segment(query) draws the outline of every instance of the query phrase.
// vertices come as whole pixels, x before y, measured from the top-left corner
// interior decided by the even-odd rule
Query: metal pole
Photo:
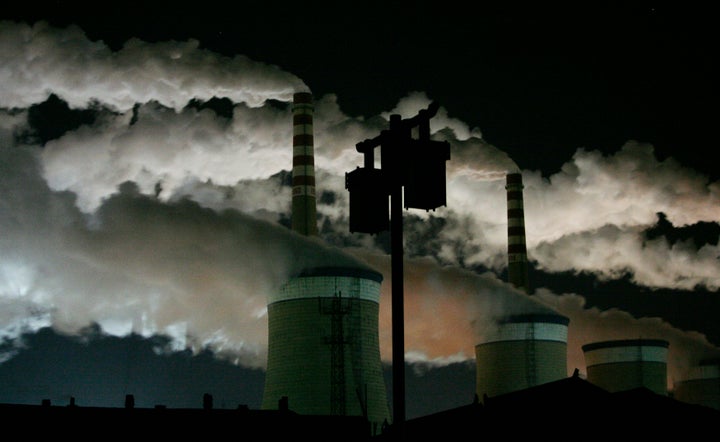
[[[400,115],[391,115],[389,132],[385,136],[389,136],[390,160],[387,164],[392,175],[389,179],[391,203],[390,213],[391,223],[391,254],[392,290],[392,336],[393,370],[393,421],[395,432],[395,441],[405,441],[405,421],[406,415],[405,404],[404,315],[403,234],[403,203],[402,199],[403,191],[403,178],[400,164],[403,159],[404,142],[410,136],[409,131],[402,123]]]
[[[396,440],[404,441],[405,409],[405,372],[404,349],[404,304],[403,299],[404,295],[403,272],[403,229],[402,206],[402,186],[393,185],[391,196],[391,261],[392,283],[392,344],[393,366],[393,424]]]

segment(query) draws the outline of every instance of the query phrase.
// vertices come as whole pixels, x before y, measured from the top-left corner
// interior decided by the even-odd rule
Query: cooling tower
[[[486,395],[490,397],[524,389],[549,382],[567,378],[567,335],[569,319],[561,315],[553,314],[528,314],[508,317],[498,325],[495,331],[489,334],[475,347],[476,365],[476,394],[481,398]]]
[[[654,339],[629,339],[627,340],[615,340],[591,343],[582,346],[585,358],[588,381],[610,392],[615,392],[644,387],[658,394],[667,395],[667,364],[668,342],[664,340]]]
[[[381,274],[374,271],[355,268],[330,267],[309,270],[290,280],[268,304],[269,342],[267,369],[262,409],[275,409],[280,398],[287,397],[289,409],[302,414],[339,415],[367,415],[370,422],[379,424],[390,419],[380,356],[378,325]]]
[[[522,177],[521,173],[511,173],[506,175],[507,205],[508,239],[508,281],[519,289],[529,293],[530,289],[528,279],[528,264],[526,246],[524,216],[523,189]]]
[[[267,307],[268,327],[268,358],[262,409],[278,409],[281,399],[291,411],[306,415],[330,415],[367,416],[373,434],[380,433],[383,423],[391,421],[379,347],[379,305],[382,274],[371,269],[358,267],[322,267],[306,269],[286,282],[279,291],[269,298]],[[312,154],[312,98],[309,93],[298,93],[294,95],[293,119],[294,133],[292,221],[293,230],[304,235],[316,235],[315,187]]]
[[[683,402],[705,406],[720,410],[720,360],[709,360],[707,361],[702,361],[699,365],[692,368],[687,377],[680,381],[676,382],[674,389],[674,398]]]

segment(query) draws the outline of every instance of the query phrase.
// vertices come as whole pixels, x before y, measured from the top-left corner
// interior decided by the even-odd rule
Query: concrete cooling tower
[[[269,343],[266,380],[262,409],[277,408],[279,398],[287,397],[289,408],[301,414],[368,416],[369,421],[379,425],[390,420],[380,356],[378,326],[380,287],[383,275],[372,271],[350,268],[329,267],[309,270],[288,282],[268,303]]]
[[[479,398],[494,396],[524,389],[567,377],[567,336],[569,319],[559,314],[527,314],[507,317],[497,328],[475,347],[476,365],[476,392]]]
[[[720,360],[707,360],[692,368],[687,377],[675,383],[674,388],[674,398],[683,402],[705,406],[720,410]]]
[[[656,339],[629,339],[597,342],[588,344],[582,346],[586,365],[588,381],[610,392],[615,392],[644,387],[658,394],[667,395],[667,365],[668,341]]]
[[[270,297],[267,308],[268,322],[268,357],[262,409],[278,409],[281,401],[292,411],[306,415],[331,415],[366,416],[374,434],[380,433],[383,424],[391,422],[379,346],[379,305],[382,274],[371,269],[350,267],[322,267],[306,269],[286,282],[279,292]],[[293,119],[294,133],[292,223],[292,230],[302,235],[317,235],[316,219],[312,124],[312,95],[302,92],[294,94]]]

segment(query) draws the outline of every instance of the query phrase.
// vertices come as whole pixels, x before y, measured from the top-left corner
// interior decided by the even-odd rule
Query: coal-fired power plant
[[[367,419],[372,434],[379,435],[392,421],[380,354],[379,337],[380,293],[384,275],[370,267],[331,266],[306,268],[294,275],[268,299],[268,356],[264,390],[261,408],[266,410],[289,409],[301,415],[361,416]],[[475,344],[476,379],[475,394],[483,400],[568,378],[568,317],[537,304],[537,311],[509,312]],[[667,340],[630,340],[593,342],[584,346],[588,381],[611,392],[642,386],[663,395],[667,395]],[[318,234],[317,226],[313,126],[313,97],[308,91],[294,94],[293,114],[292,229],[298,234],[312,237]],[[522,173],[513,172],[506,175],[508,238],[508,283],[530,298],[529,264],[526,246]],[[717,365],[706,368],[677,388],[688,402],[718,404],[717,387]]]
[[[588,381],[610,392],[623,391],[643,387],[661,395],[667,395],[667,367],[668,341],[659,339],[627,339],[596,342],[584,345],[582,349],[585,357]]]
[[[268,355],[266,377],[262,405],[262,409],[278,409],[282,400],[291,411],[306,415],[328,415],[361,416],[368,418],[373,433],[379,433],[383,425],[391,422],[379,346],[379,308],[382,274],[367,268],[339,267],[306,268],[299,274],[294,276],[268,300]],[[317,234],[316,218],[312,123],[313,113],[312,97],[310,93],[301,92],[294,95],[293,178],[292,229],[303,236]]]

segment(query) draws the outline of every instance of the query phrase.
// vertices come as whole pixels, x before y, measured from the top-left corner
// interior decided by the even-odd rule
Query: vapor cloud
[[[243,57],[228,58],[200,49],[195,41],[154,43],[131,41],[115,53],[102,42],[89,41],[79,29],[0,22],[0,262],[0,336],[12,340],[25,331],[51,326],[66,333],[77,333],[94,322],[109,334],[168,334],[179,348],[210,348],[247,366],[263,366],[266,348],[265,298],[297,269],[326,259],[368,263],[385,274],[380,321],[383,358],[389,359],[389,294],[391,278],[382,239],[348,232],[348,197],[343,175],[363,163],[354,145],[386,128],[389,114],[413,115],[432,102],[423,92],[414,92],[382,115],[369,117],[344,115],[333,94],[315,97],[315,146],[320,240],[298,237],[282,225],[290,217],[290,189],[286,178],[292,164],[291,93],[307,88],[299,78],[278,68]],[[515,291],[496,276],[506,265],[507,240],[505,174],[518,168],[503,150],[484,141],[480,130],[451,117],[442,106],[431,126],[434,138],[451,142],[451,159],[447,164],[447,206],[430,212],[407,211],[407,348],[412,360],[440,364],[474,358],[474,345],[501,315],[529,309],[555,309],[571,317],[571,367],[581,364],[577,352],[580,342],[610,336],[593,321],[621,315],[622,329],[634,338],[646,324],[659,337],[670,337],[672,351],[707,351],[710,346],[702,337],[653,320],[616,313],[585,310],[581,295],[557,295],[540,290],[537,299]],[[698,286],[719,288],[718,246],[645,240],[643,233],[662,211],[675,226],[720,221],[719,185],[670,160],[657,161],[651,145],[629,141],[610,156],[580,148],[558,173],[545,179],[538,171],[523,170],[528,257],[546,272],[587,272],[607,279],[630,275],[637,284],[653,288],[688,289]],[[28,131],[27,109],[44,101],[53,93],[74,108],[94,110],[94,122],[68,131],[43,145],[24,144],[19,134]],[[214,97],[232,100],[232,117],[188,105],[193,100],[206,101]]]
[[[277,67],[257,62],[243,56],[225,57],[199,48],[198,41],[148,43],[135,39],[129,40],[121,50],[113,52],[101,41],[90,41],[76,25],[59,30],[42,21],[32,25],[3,21],[0,25],[0,64],[5,67],[0,72],[0,82],[6,85],[0,93],[0,103],[6,108],[24,108],[43,101],[53,92],[74,108],[82,108],[98,101],[121,112],[129,111],[137,103],[156,101],[179,111],[192,99],[206,100],[214,96],[227,97],[235,102],[254,107],[262,106],[269,99],[288,101],[294,91],[308,89],[301,80]]]

